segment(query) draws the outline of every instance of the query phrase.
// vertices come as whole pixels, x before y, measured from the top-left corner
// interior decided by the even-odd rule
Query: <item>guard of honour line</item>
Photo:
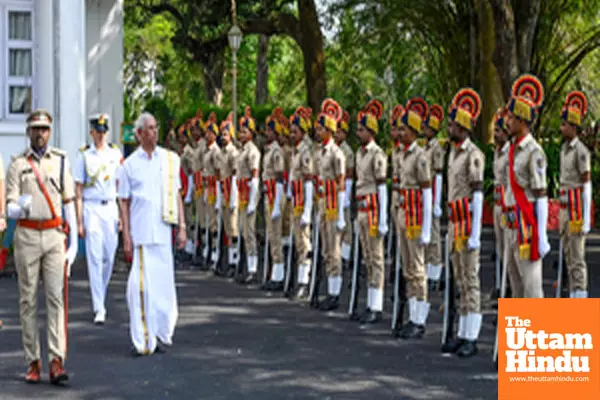
[[[301,106],[288,118],[279,107],[265,120],[266,142],[263,153],[256,144],[258,124],[247,107],[236,131],[231,115],[219,124],[213,113],[205,122],[200,109],[195,117],[168,133],[168,148],[158,146],[157,120],[146,112],[134,123],[138,148],[125,159],[117,146],[106,141],[109,119],[104,113],[90,117],[91,144],[81,147],[72,166],[66,152],[48,145],[53,117],[45,110],[34,110],[26,120],[30,147],[11,159],[6,174],[0,174],[1,189],[0,229],[6,229],[6,217],[17,220],[14,242],[14,257],[18,275],[20,323],[27,367],[26,382],[40,382],[42,367],[36,315],[38,282],[43,278],[47,312],[49,379],[57,385],[69,379],[65,366],[68,344],[68,278],[78,250],[78,237],[84,238],[94,324],[103,324],[108,316],[105,299],[121,231],[125,256],[132,262],[126,287],[132,355],[149,355],[172,347],[178,312],[174,265],[186,252],[195,263],[242,284],[262,284],[262,290],[283,292],[290,300],[304,302],[323,312],[339,309],[341,292],[349,289],[348,317],[366,327],[382,322],[386,275],[393,277],[392,335],[397,338],[416,341],[424,336],[431,307],[430,295],[443,288],[442,351],[462,357],[475,356],[482,322],[480,263],[485,155],[471,139],[483,105],[477,91],[466,87],[457,92],[447,110],[449,146],[442,146],[438,138],[446,116],[445,108],[416,97],[392,109],[389,120],[393,147],[390,158],[375,140],[384,111],[382,103],[373,98],[356,116],[356,134],[361,145],[355,153],[347,143],[351,117],[334,99],[325,99],[313,122],[313,110]],[[497,112],[494,119],[494,227],[496,262],[496,284],[500,297],[543,298],[542,259],[551,251],[546,229],[548,213],[546,154],[530,132],[544,99],[543,85],[535,76],[527,74],[515,80],[508,104]],[[576,90],[565,98],[560,131],[564,139],[560,157],[560,252],[558,294],[564,263],[568,271],[568,287],[571,298],[588,297],[585,237],[590,230],[592,188],[589,150],[578,138],[587,112],[587,98]],[[264,242],[259,243],[257,219],[265,221]],[[446,233],[442,234],[441,219],[445,213],[448,220]],[[319,296],[322,279],[326,279],[326,297]],[[359,310],[359,298],[367,300]]]

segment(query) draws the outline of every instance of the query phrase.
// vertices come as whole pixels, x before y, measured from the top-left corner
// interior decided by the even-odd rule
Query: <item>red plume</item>
[[[544,99],[544,90],[542,85],[539,79],[533,75],[529,74],[526,74],[519,77],[514,83],[512,87],[512,97],[522,97],[527,99],[532,102],[532,105],[538,109],[542,104]]]
[[[391,121],[394,121],[401,116],[404,112],[404,107],[401,105],[396,105],[393,109],[392,113],[392,117]]]
[[[480,97],[477,92],[470,88],[466,88],[460,90],[455,96],[452,102],[454,106],[451,108],[459,107],[464,109],[469,112],[474,120],[478,119],[479,115],[481,111],[481,101]]]
[[[350,119],[349,113],[346,111],[343,112],[342,121],[343,121],[347,123],[349,123]]]
[[[200,119],[201,121],[203,117],[203,113],[201,109],[197,109],[196,116],[195,114],[195,119]]]
[[[444,119],[444,112],[443,108],[439,105],[437,104],[435,104],[431,106],[430,111],[430,115],[436,117],[439,121],[443,121]]]
[[[414,112],[420,115],[423,120],[425,119],[428,113],[429,109],[429,107],[427,103],[424,99],[420,98],[416,98],[410,99],[407,104],[406,109]]]
[[[328,98],[323,102],[322,106],[321,113],[326,114],[333,118],[336,122],[339,122],[342,116],[342,110],[338,103],[334,100],[330,98]]]
[[[209,117],[209,122],[216,123],[217,121],[216,115],[215,112],[211,112],[210,116]]]
[[[584,117],[587,115],[588,107],[588,102],[585,94],[580,91],[573,91],[567,95],[564,106],[564,108],[569,108],[569,107],[578,109],[581,112],[581,116]]]
[[[244,117],[245,116],[247,118],[252,118],[252,111],[250,106],[246,106],[245,109]]]
[[[383,113],[383,105],[380,101],[376,99],[372,99],[365,107],[363,110],[364,113],[369,113],[373,115],[378,120],[382,117]]]

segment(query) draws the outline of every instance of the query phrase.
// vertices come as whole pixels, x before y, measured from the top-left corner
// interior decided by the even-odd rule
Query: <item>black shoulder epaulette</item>
[[[114,148],[118,148],[118,147],[114,142],[113,144],[112,142],[108,144],[109,147]]]
[[[80,151],[83,151],[81,152],[85,151],[90,148],[90,147],[89,143],[88,145],[85,145],[80,148]]]

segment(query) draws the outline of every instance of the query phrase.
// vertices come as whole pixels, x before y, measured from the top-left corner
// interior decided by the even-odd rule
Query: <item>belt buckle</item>
[[[100,203],[102,205],[106,205],[108,204],[108,200],[101,200]]]

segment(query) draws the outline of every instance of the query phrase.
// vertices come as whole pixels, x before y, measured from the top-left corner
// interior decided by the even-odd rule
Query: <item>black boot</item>
[[[478,353],[478,349],[476,343],[476,341],[465,340],[461,346],[459,348],[456,353],[459,357],[464,358],[471,357],[477,354]]]
[[[308,298],[309,292],[308,285],[304,284],[299,284],[297,287],[292,290],[289,296],[290,301],[291,300],[307,300]]]
[[[360,313],[355,310],[356,311],[353,311],[350,317],[350,320],[353,321],[361,321],[365,318],[367,314],[371,313],[370,308],[366,308],[363,313]]]
[[[425,326],[423,325],[416,324],[409,320],[409,323],[405,325],[400,334],[400,338],[405,339],[421,339],[425,332]]]
[[[382,312],[369,310],[369,312],[365,313],[359,322],[363,325],[369,325],[374,324],[382,320]]]
[[[282,281],[278,282],[272,281],[270,281],[262,285],[261,289],[265,291],[283,291],[284,286],[284,282]]]
[[[320,303],[319,309],[322,311],[330,311],[339,308],[339,296],[328,295],[324,302]]]
[[[466,340],[464,339],[459,338],[455,338],[442,345],[442,353],[456,353],[458,350]]]

